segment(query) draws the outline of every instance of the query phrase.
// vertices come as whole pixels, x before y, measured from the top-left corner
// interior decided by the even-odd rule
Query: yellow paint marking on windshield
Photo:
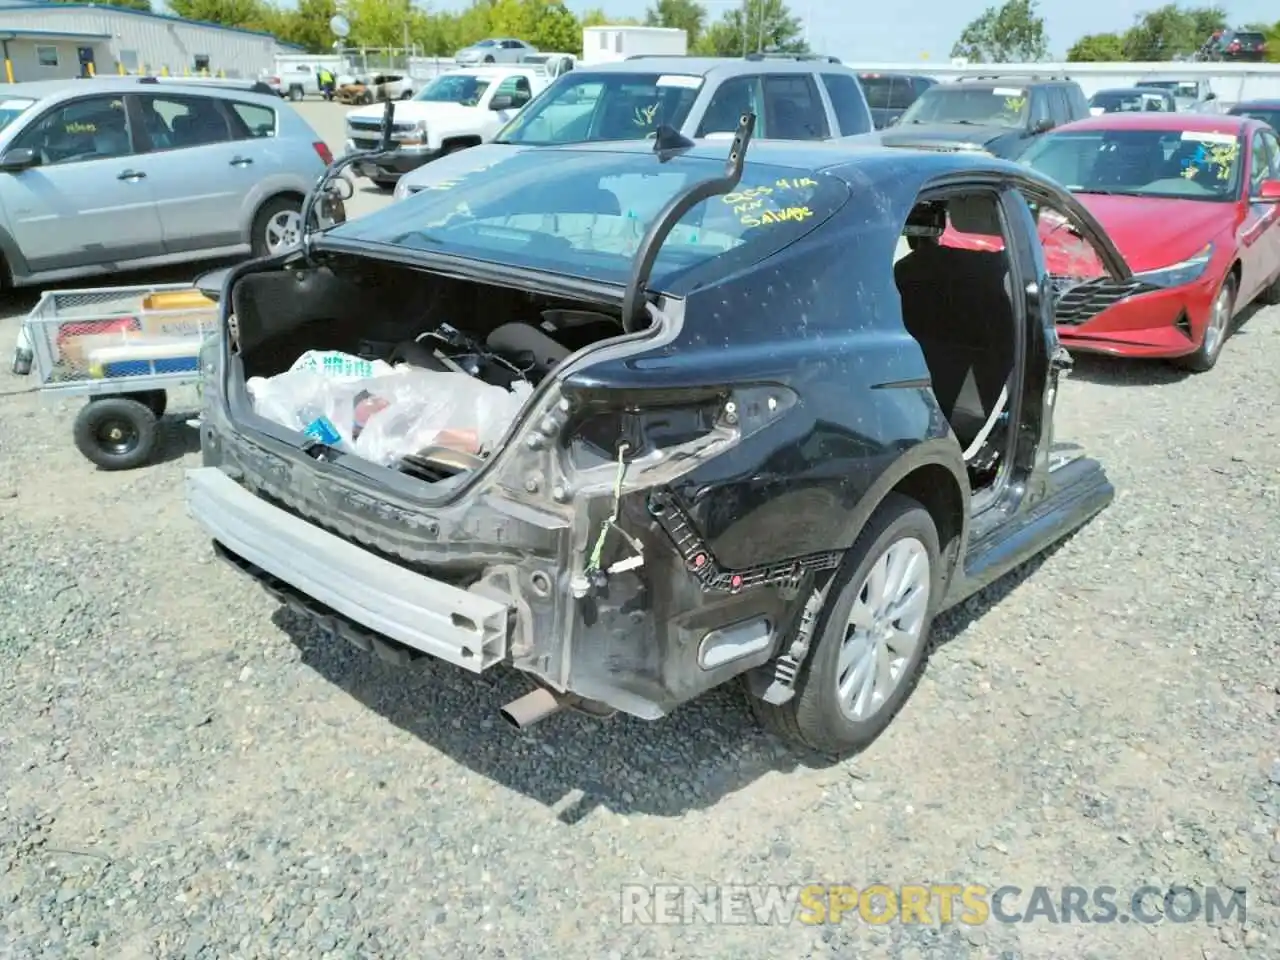
[[[642,107],[636,107],[634,115],[634,122],[636,126],[643,127],[647,127],[652,125],[660,104],[655,102],[655,103]]]
[[[1193,164],[1188,166],[1182,171],[1182,175],[1185,179],[1192,180],[1199,174],[1199,169]]]
[[[775,186],[780,189],[801,189],[817,187],[818,183],[814,180],[809,178],[785,179],[776,180]]]
[[[765,210],[756,215],[745,215],[740,217],[740,223],[746,227],[754,227],[787,222],[798,222],[806,220],[814,215],[809,207],[788,207],[774,211]]]
[[[1006,112],[1014,114],[1021,113],[1026,104],[1026,98],[1022,96],[1017,97],[1007,97],[1004,102],[1004,108]]]
[[[1218,180],[1223,181],[1229,180],[1238,155],[1238,143],[1214,146],[1209,149],[1209,164],[1214,171]]]
[[[733,206],[761,197],[770,195],[773,191],[772,188],[765,186],[758,186],[742,190],[727,194],[722,197],[722,202],[728,205]]]

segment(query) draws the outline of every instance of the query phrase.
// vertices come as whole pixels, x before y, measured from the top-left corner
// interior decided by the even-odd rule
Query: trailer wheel
[[[133,399],[146,405],[155,415],[157,419],[162,418],[167,408],[167,393],[163,390],[152,390],[124,395],[129,399]]]
[[[76,417],[73,428],[75,446],[86,458],[103,470],[111,471],[132,469],[143,465],[149,461],[156,448],[159,435],[157,414],[146,403],[124,397],[116,396],[97,399],[87,404]]]

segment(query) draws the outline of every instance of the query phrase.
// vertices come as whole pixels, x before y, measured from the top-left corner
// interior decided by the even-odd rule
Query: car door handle
[[[118,180],[134,181],[147,177],[145,172],[131,170],[126,170],[118,175]]]
[[[246,166],[253,163],[253,159],[239,156],[235,156],[230,162],[230,165],[235,166]]]

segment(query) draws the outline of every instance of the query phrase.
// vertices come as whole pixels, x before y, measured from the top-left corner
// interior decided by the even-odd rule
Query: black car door
[[[1041,449],[1047,451],[1051,445],[1053,412],[1060,376],[1073,364],[1070,356],[1058,340],[1057,326],[1068,310],[1074,322],[1083,322],[1126,298],[1145,291],[1145,285],[1137,279],[1101,225],[1068,191],[1030,179],[1017,183],[1005,198],[1006,216],[1021,227],[1017,233],[1030,239],[1025,250],[1019,250],[1023,276],[1030,278],[1022,294],[1028,298],[1028,314],[1037,317],[1044,331],[1043,352],[1034,353],[1034,341],[1026,359],[1029,388],[1039,379],[1043,379],[1041,422]],[[1083,246],[1096,261],[1087,278],[1055,276],[1042,238],[1055,236],[1060,230]],[[1019,450],[1019,456],[1030,456],[1031,452]],[[1028,410],[1033,419],[1038,411]],[[1037,393],[1032,388],[1027,397]]]

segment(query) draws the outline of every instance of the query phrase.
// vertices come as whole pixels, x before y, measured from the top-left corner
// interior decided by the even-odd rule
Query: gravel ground
[[[181,470],[197,463],[193,433],[181,425],[195,398],[173,400],[167,461],[129,474],[97,473],[71,446],[72,404],[43,402],[0,373],[0,958],[562,957],[649,957],[1136,958],[1280,957],[1280,678],[1275,655],[1280,616],[1280,309],[1252,315],[1211,374],[1184,378],[1161,366],[1081,362],[1064,389],[1058,433],[1102,457],[1119,492],[1114,506],[1048,557],[998,584],[938,625],[944,641],[912,701],[871,751],[836,766],[809,765],[754,728],[740,699],[713,694],[658,723],[557,716],[521,734],[502,725],[497,707],[527,689],[517,676],[477,679],[445,665],[401,670],[313,635],[213,556],[181,504]],[[1249,919],[1220,923],[919,925],[623,926],[618,891],[628,883],[844,883],[1135,886],[1244,887]],[[17,322],[0,320],[4,370]]]

